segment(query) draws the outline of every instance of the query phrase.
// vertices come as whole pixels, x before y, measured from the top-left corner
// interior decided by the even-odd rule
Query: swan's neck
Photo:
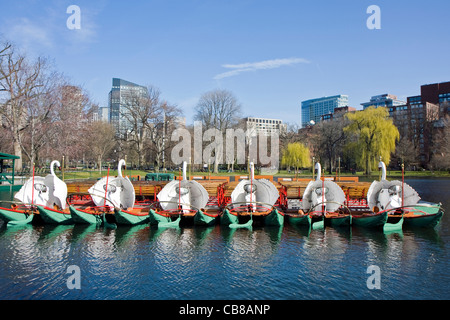
[[[321,167],[320,163],[318,163],[316,164],[317,174],[316,179],[317,181],[321,179]]]
[[[123,177],[122,170],[122,166],[125,166],[126,164],[127,163],[123,160],[121,160],[119,161],[118,170],[118,175],[119,177]]]
[[[59,161],[55,160],[51,162],[50,169],[51,175],[56,176],[55,172],[54,171],[54,167],[55,165],[59,167],[60,165]]]
[[[381,162],[381,180],[386,180],[386,167],[384,163],[385,162]]]
[[[183,165],[182,178],[183,180],[187,180],[187,162],[185,161],[183,161]]]

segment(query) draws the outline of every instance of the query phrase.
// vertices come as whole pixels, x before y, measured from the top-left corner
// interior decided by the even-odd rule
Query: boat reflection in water
[[[286,224],[282,227],[259,226],[233,229],[219,224],[209,227],[196,225],[180,228],[159,228],[145,224],[134,226],[117,225],[117,229],[100,228],[94,225],[27,225],[8,229],[5,222],[0,221],[0,299],[241,299],[433,299],[437,296],[449,297],[445,271],[450,267],[448,256],[449,219],[445,214],[437,228],[414,228],[406,226],[394,233],[384,233],[379,230],[348,226],[344,228],[328,227],[313,231],[308,227]],[[407,181],[421,196],[432,201],[444,198],[444,206],[450,205],[443,190],[448,190],[448,180],[416,180]],[[367,290],[367,267],[376,264],[382,271],[382,290]],[[81,273],[81,290],[70,290],[66,287],[68,266],[79,266]]]

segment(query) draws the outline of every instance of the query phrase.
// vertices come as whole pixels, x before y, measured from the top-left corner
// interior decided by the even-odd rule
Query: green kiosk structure
[[[20,189],[21,185],[15,185],[15,160],[20,159],[20,157],[18,156],[13,155],[4,153],[0,153],[0,191],[9,191],[13,189]],[[5,171],[7,171],[6,162],[5,160],[8,160],[11,166],[11,172],[10,174]]]

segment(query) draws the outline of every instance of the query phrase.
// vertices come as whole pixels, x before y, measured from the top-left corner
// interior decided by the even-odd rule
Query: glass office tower
[[[321,119],[321,117],[327,114],[334,113],[334,109],[343,107],[348,106],[348,95],[337,95],[335,96],[325,97],[303,101],[301,105],[301,118],[302,127],[304,128],[311,124],[318,123]]]
[[[134,102],[139,101],[139,97],[145,97],[147,93],[147,88],[125,80],[117,78],[112,78],[112,88],[109,94],[109,122],[112,123],[116,130],[117,135],[125,136],[134,129],[130,121],[130,110],[132,110]]]

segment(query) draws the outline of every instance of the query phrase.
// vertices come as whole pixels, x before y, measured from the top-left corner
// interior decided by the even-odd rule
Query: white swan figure
[[[129,209],[133,208],[135,200],[135,191],[133,186],[128,177],[123,177],[122,171],[122,167],[126,165],[125,160],[121,159],[118,165],[118,177],[103,177],[98,181],[88,190],[94,202],[97,206],[110,205],[111,203],[118,208]],[[104,197],[105,198],[110,201],[105,201]]]
[[[245,201],[247,205],[251,205],[256,202],[256,189],[254,183],[253,185],[254,179],[254,164],[252,161],[250,164],[250,179],[251,183],[244,186],[244,188],[246,192],[245,199]]]
[[[55,165],[60,167],[60,161],[55,160],[50,163],[50,174],[46,176],[44,180],[44,184],[48,187],[49,191],[48,199],[47,204],[48,207],[53,207],[51,206],[56,205],[63,210],[65,209],[66,205],[66,200],[68,191],[66,183],[57,177],[54,171]]]
[[[386,180],[386,166],[384,162],[382,161],[380,161],[378,166],[381,171],[381,181],[384,180]]]
[[[21,188],[14,196],[14,198],[20,201],[25,204],[30,204],[41,205],[46,206],[49,198],[49,191],[47,187],[44,182],[45,178],[40,176],[35,176],[29,178],[24,184]]]
[[[278,199],[279,193],[277,189],[274,184],[266,179],[254,179],[254,164],[252,161],[250,164],[250,180],[244,180],[240,181],[231,194],[231,202],[236,203],[238,207],[244,203],[250,205],[258,201],[259,202],[273,206]],[[255,211],[255,208],[252,209]]]
[[[386,180],[386,164],[381,160],[378,165],[379,170],[381,170],[381,181],[373,181],[367,193],[367,202],[370,208],[372,209],[376,207],[381,210],[387,210],[405,206],[414,205],[418,203],[420,199],[420,197],[416,191],[412,187],[407,184],[397,180],[391,181]]]
[[[307,211],[312,210],[317,211],[321,210],[319,205],[323,203],[326,211],[334,212],[344,203],[346,199],[345,194],[341,187],[334,182],[328,180],[322,181],[321,176],[321,166],[318,161],[315,165],[315,169],[317,173],[315,181],[310,181],[307,186],[303,194],[302,200],[302,204],[303,210]]]
[[[321,174],[322,168],[321,170],[321,165],[318,161],[315,165],[316,177],[316,181],[322,180],[321,179]]]
[[[195,208],[202,209],[206,207],[209,197],[207,190],[199,183],[193,180],[187,180],[186,174],[187,164],[184,160],[183,165],[182,180],[173,180],[166,184],[162,190],[158,193],[157,197],[163,210],[173,210],[178,209],[179,202],[184,213],[186,210],[193,209],[191,205]]]

